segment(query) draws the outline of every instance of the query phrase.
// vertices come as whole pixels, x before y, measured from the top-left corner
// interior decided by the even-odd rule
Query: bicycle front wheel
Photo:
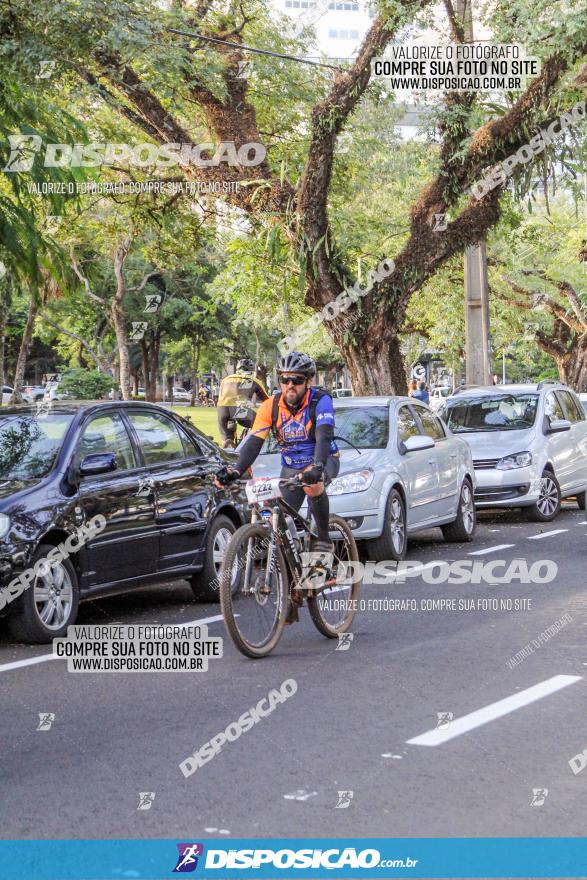
[[[269,654],[278,642],[284,627],[287,609],[288,587],[288,574],[285,561],[279,545],[272,542],[272,529],[261,523],[244,525],[235,532],[227,548],[219,575],[221,608],[227,630],[238,650],[246,656],[255,659]],[[269,558],[272,549],[273,559]]]
[[[332,586],[307,599],[310,615],[317,629],[328,638],[336,638],[341,634],[349,630],[356,612],[362,579],[358,574],[359,555],[352,531],[344,519],[336,515],[331,515],[329,521],[330,535],[334,542],[334,551],[332,573],[332,580],[336,579]]]

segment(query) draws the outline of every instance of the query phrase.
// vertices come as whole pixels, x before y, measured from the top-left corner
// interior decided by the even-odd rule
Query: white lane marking
[[[18,668],[20,668],[45,662],[60,659],[52,654],[46,654],[35,657],[0,665],[0,672],[7,671]]]
[[[150,626],[157,626],[162,625],[166,626],[170,625],[175,626],[186,626],[203,625],[223,620],[223,615],[221,614],[206,618],[190,621],[186,623],[181,622],[172,624],[143,624]]]
[[[430,730],[425,733],[407,741],[408,744],[427,746],[437,746],[473,729],[512,712],[547,696],[563,688],[582,680],[583,676],[557,675],[551,678],[531,687],[482,708],[450,722],[448,728]]]
[[[541,539],[562,533],[566,532],[569,530],[564,528],[562,529],[558,529],[531,536],[528,536],[528,540],[536,540]]]
[[[0,665],[0,673],[2,672],[55,660],[66,659],[57,657],[52,654],[44,654],[39,656]],[[207,624],[223,620],[222,614],[210,617],[186,622],[163,624],[141,624],[145,626],[190,626]]]
[[[495,552],[499,550],[511,548],[516,545],[512,544],[502,544],[500,545],[496,545],[492,547],[480,550],[469,552],[468,555],[484,555]]]
[[[582,520],[584,521],[580,521],[575,525],[587,525],[587,520]]]

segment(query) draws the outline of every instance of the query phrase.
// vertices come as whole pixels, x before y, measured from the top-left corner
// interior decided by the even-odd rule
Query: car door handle
[[[457,458],[457,454],[458,453],[454,452],[450,454],[450,457],[453,458]]]
[[[433,465],[435,464],[435,459],[429,459],[428,462],[428,464]]]

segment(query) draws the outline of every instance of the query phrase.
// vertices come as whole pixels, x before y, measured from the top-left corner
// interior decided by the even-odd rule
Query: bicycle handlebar
[[[280,485],[293,488],[298,487],[301,485],[312,485],[310,484],[306,484],[297,477],[289,477],[285,478],[279,478]],[[245,485],[249,482],[249,478],[245,479],[241,477],[223,484],[223,489],[239,488]],[[218,472],[210,477],[210,481],[213,482],[226,470],[222,467]],[[223,482],[220,479],[219,482]]]

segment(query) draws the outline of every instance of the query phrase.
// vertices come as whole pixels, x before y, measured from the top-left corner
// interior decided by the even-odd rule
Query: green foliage
[[[65,372],[59,386],[59,390],[71,396],[72,398],[82,400],[95,400],[103,398],[114,386],[113,378],[96,370],[87,370],[76,368]]]

